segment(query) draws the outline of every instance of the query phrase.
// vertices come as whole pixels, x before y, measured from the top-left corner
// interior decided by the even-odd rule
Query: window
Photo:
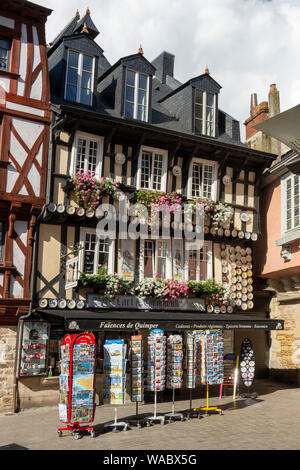
[[[103,142],[103,138],[101,137],[83,133],[77,133],[74,143],[73,152],[73,161],[71,171],[72,175],[73,174],[80,170],[89,171],[87,170],[94,172],[96,176],[100,177],[102,168]]]
[[[94,57],[71,50],[68,51],[67,70],[65,93],[65,100],[72,101],[88,105],[92,104],[93,87],[94,65]]]
[[[216,95],[199,89],[195,89],[195,132],[201,134],[209,136],[215,136],[215,121]]]
[[[300,224],[300,212],[299,185],[300,177],[293,174],[289,174],[284,178],[282,182],[282,186],[283,216],[283,232],[299,228]]]
[[[195,198],[204,197],[209,198],[216,199],[217,172],[216,173],[217,166],[216,162],[214,162],[198,159],[197,158],[192,160],[189,172],[188,191],[188,198]]]
[[[211,243],[207,242],[203,244],[202,249],[190,249],[186,251],[187,265],[187,277],[189,280],[202,281],[206,280],[212,277],[212,264]]]
[[[138,172],[138,188],[155,190],[160,191],[165,191],[166,187],[167,165],[167,152],[162,150],[154,149],[149,149],[143,148],[140,155],[139,159]]]
[[[5,230],[5,223],[2,221],[0,221],[0,264],[3,264],[3,256],[4,248]]]
[[[107,270],[110,275],[114,272],[113,265],[114,267],[114,240],[108,239],[99,239],[96,234],[95,230],[91,229],[82,229],[81,234],[81,244],[83,248],[80,252],[80,271],[88,273],[92,273],[96,274],[98,269],[99,265],[104,266]]]
[[[126,68],[125,93],[125,106],[124,113],[125,117],[137,119],[143,121],[148,121],[148,107],[149,85],[149,76]]]
[[[206,280],[212,277],[212,254],[210,242],[204,242],[202,249],[192,248],[190,240],[187,246],[183,240],[174,240],[141,240],[140,263],[140,278],[154,278],[158,273],[162,278],[173,279],[178,281],[191,280]]]
[[[141,278],[154,278],[158,274],[164,278],[168,278],[172,276],[172,272],[170,246],[170,241],[158,240],[141,240],[141,253],[142,257],[141,268]]]
[[[4,37],[0,37],[0,70],[10,71],[9,70],[10,54],[11,44],[11,40],[9,39]]]

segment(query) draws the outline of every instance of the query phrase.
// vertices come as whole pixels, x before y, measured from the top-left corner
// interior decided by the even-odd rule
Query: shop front
[[[187,345],[189,333],[210,330],[222,332],[223,355],[232,353],[239,354],[241,343],[246,337],[257,338],[253,342],[255,350],[256,345],[266,341],[266,336],[273,330],[282,331],[285,323],[281,320],[270,319],[265,316],[253,314],[210,314],[202,311],[204,299],[198,298],[188,299],[183,298],[164,303],[164,311],[156,299],[127,298],[116,298],[110,306],[103,307],[103,296],[92,294],[89,298],[89,308],[36,308],[31,319],[24,322],[20,330],[17,373],[18,383],[18,403],[20,410],[27,407],[59,404],[60,350],[65,334],[77,334],[83,332],[91,332],[95,335],[96,361],[96,404],[103,404],[103,363],[105,342],[109,340],[123,340],[127,348],[127,355],[129,360],[131,338],[138,335],[142,337],[145,378],[147,382],[147,361],[149,337],[151,330],[162,330],[167,338],[174,334],[182,338],[183,352],[183,383],[178,396],[187,397]],[[127,404],[132,398],[132,379],[130,361],[127,359],[125,397]],[[162,399],[170,398],[169,389],[162,391]],[[152,400],[145,387],[145,401]],[[98,307],[102,301],[102,308]]]

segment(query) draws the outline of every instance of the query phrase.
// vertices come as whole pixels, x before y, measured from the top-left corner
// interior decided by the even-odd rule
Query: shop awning
[[[252,315],[232,314],[213,314],[194,312],[193,313],[176,311],[125,311],[79,310],[37,309],[36,312],[46,319],[54,321],[60,320],[63,321],[67,330],[103,331],[126,331],[149,330],[156,328],[160,328],[166,331],[184,331],[198,329],[246,330],[260,330],[264,331],[285,329],[283,320],[265,318]]]
[[[260,123],[253,126],[256,129],[263,132],[268,135],[282,142],[292,149],[299,153],[300,151],[300,104],[286,111],[272,117]]]

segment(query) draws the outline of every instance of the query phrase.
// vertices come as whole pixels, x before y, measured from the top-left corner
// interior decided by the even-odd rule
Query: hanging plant
[[[138,190],[136,193],[136,201],[140,208],[138,206],[138,215],[145,215],[142,206],[144,206],[147,210],[149,223],[152,227],[159,224],[159,213],[162,212],[165,221],[170,213],[181,209],[182,205],[182,196],[177,194],[176,192],[167,193],[165,192],[145,190]]]
[[[117,182],[112,181],[108,178],[101,177],[100,179],[96,179],[94,172],[90,171],[78,170],[75,176],[71,177],[68,181],[72,186],[76,196],[77,202],[80,206],[83,206],[90,210],[96,210],[101,201],[101,199],[105,196],[113,195],[116,188]]]

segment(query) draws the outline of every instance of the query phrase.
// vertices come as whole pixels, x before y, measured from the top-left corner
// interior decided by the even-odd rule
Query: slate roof
[[[72,47],[77,49],[80,42],[82,51],[95,55],[98,59],[98,76],[96,80],[98,84],[93,107],[93,111],[112,117],[122,117],[123,96],[124,90],[122,70],[124,66],[129,67],[144,73],[148,73],[152,78],[152,87],[150,123],[162,128],[194,135],[193,128],[193,121],[194,105],[192,91],[192,87],[200,87],[205,90],[219,94],[221,87],[208,73],[201,74],[182,83],[175,78],[173,73],[174,61],[174,55],[164,51],[150,63],[141,53],[132,54],[121,58],[111,66],[105,55],[103,50],[94,40],[100,34],[91,18],[89,11],[80,19],[78,13],[56,37],[50,45],[48,52],[49,68],[51,88],[51,102],[58,104],[70,104],[63,100],[63,93],[59,92],[64,83],[64,46]],[[218,126],[215,138],[211,137],[211,139],[226,143],[230,143],[247,147],[240,140],[240,123],[227,113],[218,108],[217,120]],[[81,32],[85,23],[88,34]],[[84,108],[84,106],[74,102],[73,105]]]

